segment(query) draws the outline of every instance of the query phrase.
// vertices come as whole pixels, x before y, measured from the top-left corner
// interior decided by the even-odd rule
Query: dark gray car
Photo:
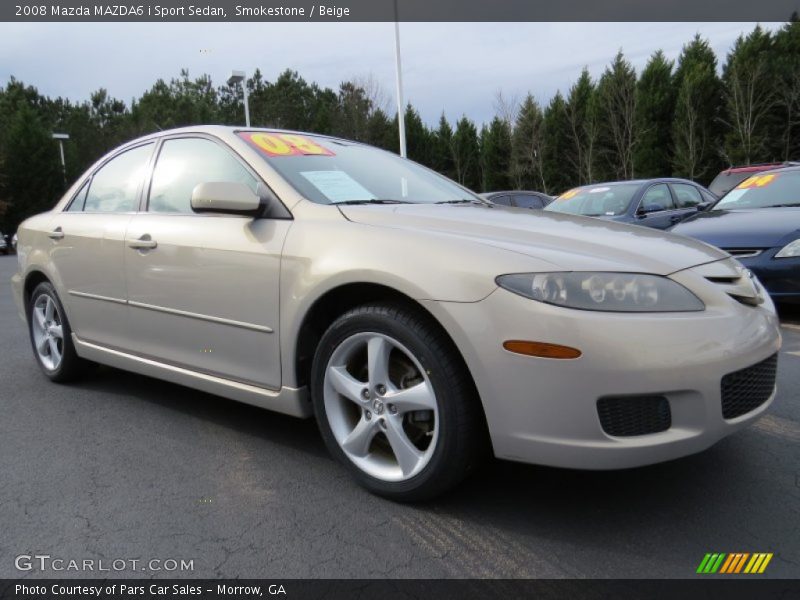
[[[552,196],[536,191],[529,191],[518,190],[514,191],[500,191],[484,193],[481,196],[494,204],[524,208],[537,209],[543,208],[553,200]]]

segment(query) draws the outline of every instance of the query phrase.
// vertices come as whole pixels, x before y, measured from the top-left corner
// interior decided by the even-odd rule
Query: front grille
[[[607,434],[618,437],[626,437],[650,434],[666,431],[671,425],[671,412],[668,400],[663,396],[626,396],[622,397],[609,397],[598,399],[597,408],[602,428]]]
[[[774,355],[750,367],[725,375],[721,381],[722,414],[725,419],[733,419],[754,410],[767,401],[774,391],[776,378],[778,355]]]

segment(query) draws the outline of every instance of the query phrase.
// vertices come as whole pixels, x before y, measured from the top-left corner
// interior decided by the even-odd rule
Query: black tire
[[[36,286],[31,296],[28,305],[28,321],[29,337],[36,360],[42,371],[51,381],[61,383],[72,381],[78,378],[84,374],[89,363],[78,356],[71,337],[71,328],[63,306],[52,284],[48,282],[43,282]],[[34,335],[34,328],[33,321],[35,317],[33,311],[37,301],[42,295],[46,295],[53,299],[59,313],[63,335],[62,340],[62,357],[59,365],[54,369],[48,368],[42,361],[37,350]]]
[[[354,308],[337,318],[324,334],[316,351],[312,367],[311,390],[315,413],[322,436],[331,454],[345,465],[359,483],[373,493],[395,501],[418,501],[430,499],[447,491],[455,486],[487,456],[489,447],[482,408],[471,377],[457,350],[450,339],[432,319],[417,309],[395,304],[369,304]],[[325,372],[336,347],[353,334],[372,332],[387,335],[397,340],[410,351],[426,371],[436,397],[438,416],[439,437],[429,462],[418,474],[404,481],[388,482],[371,476],[363,471],[347,457],[337,442],[327,417],[324,399]]]

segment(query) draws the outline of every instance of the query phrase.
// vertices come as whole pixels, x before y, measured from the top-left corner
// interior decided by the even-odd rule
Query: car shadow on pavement
[[[322,458],[329,458],[313,419],[300,419],[231,400],[165,381],[105,366],[97,365],[82,381],[70,385],[78,388],[100,392],[109,397],[118,396],[133,397],[137,400],[157,405],[162,409],[180,412],[193,417],[203,419],[250,436],[263,439]]]

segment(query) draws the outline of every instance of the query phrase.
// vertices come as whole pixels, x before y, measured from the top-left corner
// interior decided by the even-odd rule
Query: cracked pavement
[[[48,382],[35,365],[24,326],[13,307],[9,279],[16,267],[15,256],[0,256],[0,533],[0,577],[91,577],[93,573],[16,571],[13,558],[20,554],[46,554],[63,559],[193,559],[193,572],[131,571],[101,573],[105,577],[425,578],[454,577],[691,577],[705,552],[775,552],[765,577],[800,576],[800,309],[785,313],[778,397],[765,418],[701,454],[662,465],[619,472],[578,472],[493,461],[447,497],[421,506],[398,505],[366,494],[327,454],[313,421],[297,420],[152,379],[102,367],[78,384],[58,385]]]

